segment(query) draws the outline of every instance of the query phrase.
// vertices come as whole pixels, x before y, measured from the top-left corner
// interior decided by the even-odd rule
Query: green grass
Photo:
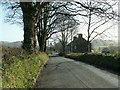
[[[120,56],[119,55],[111,54],[95,54],[91,53],[87,54],[81,53],[77,53],[79,54],[69,54],[65,55],[65,57],[77,60],[78,61],[80,61],[85,62],[90,64],[99,66],[105,68],[119,72],[120,64],[119,66],[120,62]]]
[[[36,78],[37,79],[40,72],[41,69],[42,71],[43,66],[48,60],[48,56],[46,54],[42,53],[41,54],[31,55],[25,55],[27,56],[23,55],[25,56],[21,55],[23,56],[12,57],[12,58],[14,62],[11,64],[10,65],[3,62],[3,69],[2,74],[3,72],[2,83],[2,88],[32,88],[36,82]]]

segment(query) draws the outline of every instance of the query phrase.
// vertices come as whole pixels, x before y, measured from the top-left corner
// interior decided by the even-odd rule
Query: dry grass
[[[2,50],[1,53],[2,61],[8,64],[11,64],[13,62],[12,57],[17,56],[23,55],[27,55],[28,53],[24,50],[21,48],[13,48],[0,46],[1,50]]]

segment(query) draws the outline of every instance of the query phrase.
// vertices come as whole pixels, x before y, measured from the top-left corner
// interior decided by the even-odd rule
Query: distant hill
[[[92,41],[92,46],[93,48],[97,48],[103,46],[108,46],[112,45],[113,46],[117,46],[118,45],[117,41],[111,40],[106,40],[96,39]]]
[[[4,41],[0,41],[0,46],[4,46],[11,47],[21,47],[22,46],[22,42],[21,41],[11,42]]]

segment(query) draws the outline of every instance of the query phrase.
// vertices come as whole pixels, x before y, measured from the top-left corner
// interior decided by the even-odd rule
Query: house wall
[[[76,53],[82,53],[87,52],[87,43],[85,39],[81,38],[77,38],[77,39],[73,41],[73,45],[72,49],[73,47],[73,52]]]
[[[70,46],[72,43],[72,52],[75,53],[83,53],[87,52],[87,42],[82,36],[82,34],[79,34],[77,39],[77,37],[74,37],[74,40],[69,44],[67,50],[69,51],[67,52],[71,52],[68,50],[70,50]]]

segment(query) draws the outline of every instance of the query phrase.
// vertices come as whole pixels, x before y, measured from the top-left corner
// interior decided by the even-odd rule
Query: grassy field
[[[48,60],[48,58],[47,54],[43,53],[38,53],[30,55],[28,54],[23,50],[16,48],[17,49],[13,48],[4,48],[2,58],[3,59],[2,62],[2,88],[30,88],[34,87],[34,83],[35,84],[39,74],[42,69],[44,65]],[[10,55],[10,50],[12,50],[11,53]]]
[[[119,72],[120,64],[120,55],[112,54],[95,54],[91,53],[87,54],[81,53],[77,53],[75,54],[74,52],[73,54],[69,54],[65,55],[65,57],[70,58],[75,60],[84,62],[94,65],[98,66],[111,70],[118,72]]]

